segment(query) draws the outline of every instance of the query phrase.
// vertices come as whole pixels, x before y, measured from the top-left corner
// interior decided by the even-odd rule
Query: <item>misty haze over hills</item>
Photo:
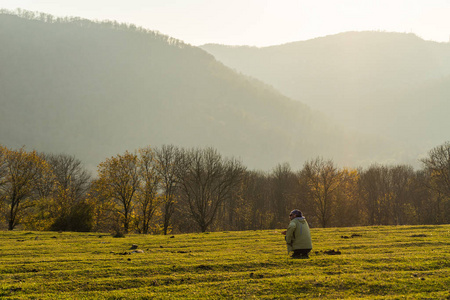
[[[3,12],[0,17],[0,145],[16,148],[24,145],[29,149],[52,153],[64,153],[75,155],[92,169],[107,157],[142,147],[169,144],[185,147],[201,147],[212,146],[225,155],[238,157],[250,168],[267,170],[279,163],[288,162],[297,169],[304,161],[320,156],[333,159],[337,164],[356,167],[372,163],[399,162],[415,163],[421,146],[428,141],[416,140],[417,148],[406,148],[381,135],[367,134],[361,129],[359,133],[346,129],[303,103],[319,108],[306,101],[318,93],[322,93],[316,102],[324,104],[343,96],[337,92],[342,84],[351,92],[352,84],[350,79],[328,80],[331,75],[316,65],[302,68],[301,77],[291,78],[295,65],[303,63],[294,59],[276,63],[278,53],[265,56],[274,72],[298,85],[298,96],[292,91],[286,91],[263,76],[247,73],[256,79],[237,73],[203,50],[154,32],[112,22],[99,24],[86,20],[59,20],[47,15],[20,17]],[[428,88],[435,91],[446,86],[447,79],[443,77],[429,83]],[[409,92],[416,97],[414,101],[422,103],[422,95],[404,87],[403,101],[410,101],[406,96]],[[335,79],[341,76],[337,60],[333,67]],[[384,92],[380,90],[364,91],[363,86],[357,94]],[[428,114],[441,126],[431,106]],[[224,46],[204,47],[213,53],[212,48],[230,50]],[[325,66],[329,63],[323,55],[324,62],[316,58],[316,63]],[[258,79],[265,81],[282,91],[281,93]],[[246,51],[263,51],[263,49],[242,48]],[[428,90],[424,84],[422,92],[426,96]],[[269,72],[261,61],[260,69]],[[286,94],[300,101],[295,101],[281,94]],[[429,119],[421,119],[421,123],[428,124]],[[363,76],[355,73],[355,79]],[[340,59],[336,52],[335,59]]]
[[[349,32],[310,40],[263,48],[247,47],[234,47],[210,44],[201,46],[225,64],[243,73],[262,80],[279,90],[284,94],[323,112],[346,127],[400,141],[412,151],[424,151],[450,139],[450,72],[450,44],[425,41],[412,34],[376,32]]]

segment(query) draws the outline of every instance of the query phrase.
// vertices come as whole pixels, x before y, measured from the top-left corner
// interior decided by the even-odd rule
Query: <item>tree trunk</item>
[[[11,207],[10,214],[8,224],[8,230],[10,231],[14,229],[15,225],[15,219],[16,215],[15,211],[16,205],[14,205],[14,200],[12,204],[11,203]]]

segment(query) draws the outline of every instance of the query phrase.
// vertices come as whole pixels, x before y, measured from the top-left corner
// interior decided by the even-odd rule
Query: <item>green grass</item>
[[[188,234],[169,236],[129,235],[124,238],[114,238],[110,235],[90,233],[22,232],[0,232],[0,299],[193,299],[197,298],[288,299],[340,298],[355,299],[450,299],[450,225],[437,226],[392,226],[316,229],[312,229],[314,249],[308,260],[293,260],[288,258],[283,236],[274,230],[268,231],[226,232]],[[129,254],[132,244],[136,244],[144,253]],[[332,249],[341,251],[341,255],[328,255],[323,252]]]

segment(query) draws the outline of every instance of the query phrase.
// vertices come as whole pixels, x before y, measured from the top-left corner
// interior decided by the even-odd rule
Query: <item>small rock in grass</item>
[[[129,249],[137,249],[138,247],[138,245],[136,244],[132,244],[131,248]]]
[[[212,267],[208,265],[200,265],[196,267],[198,268],[196,269],[207,270],[212,270]]]
[[[323,284],[319,282],[317,282],[313,284],[315,285],[313,286],[319,287],[323,287]]]
[[[332,255],[340,255],[341,253],[338,249],[337,251],[333,249],[334,250],[330,250],[324,251],[325,254]]]

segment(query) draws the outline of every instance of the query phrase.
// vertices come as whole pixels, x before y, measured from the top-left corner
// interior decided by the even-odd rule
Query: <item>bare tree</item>
[[[316,158],[316,159],[306,162],[302,171],[302,179],[306,181],[313,204],[315,208],[318,220],[322,227],[326,227],[328,226],[333,215],[335,200],[335,193],[340,183],[340,174],[334,165],[332,160],[325,161],[321,158]]]
[[[0,188],[6,184],[7,166],[7,158],[6,160],[7,154],[7,148],[4,147],[0,145]],[[4,194],[0,194],[0,204],[3,200]]]
[[[287,162],[282,164],[278,164],[269,175],[269,179],[271,190],[271,211],[276,215],[271,225],[272,228],[277,228],[284,227],[289,210],[290,212],[294,207],[294,203],[297,203],[299,182],[298,178],[294,172],[293,173],[290,166]]]
[[[7,159],[6,161],[7,148],[4,147],[0,145],[0,222],[2,222],[6,216],[7,215],[6,210],[7,212],[6,198],[6,194],[3,189],[3,188],[6,184],[7,180]],[[2,224],[0,224],[0,229],[2,228]]]
[[[408,218],[408,224],[437,224],[441,223],[443,211],[440,207],[440,205],[434,201],[435,197],[433,197],[434,191],[428,188],[429,186],[430,177],[427,171],[422,169],[415,171],[414,175],[414,179],[410,187],[410,195],[409,204],[411,205],[412,211]]]
[[[389,177],[389,168],[386,166],[375,165],[372,165],[366,170],[361,173],[361,178],[360,182],[361,186],[361,196],[363,199],[367,212],[369,225],[389,224],[389,202],[392,194],[391,191],[391,185]]]
[[[73,156],[62,154],[48,154],[43,157],[50,165],[56,180],[60,188],[66,191],[71,200],[73,206],[74,202],[78,202],[84,199],[88,190],[90,189],[91,177],[87,170],[83,166],[81,161]]]
[[[443,143],[444,144],[434,148],[429,152],[429,157],[422,160],[422,162],[429,177],[427,184],[427,188],[432,191],[433,200],[437,208],[436,217],[437,223],[444,223],[450,221],[450,146],[450,142]]]
[[[449,197],[450,197],[450,142],[443,143],[444,144],[434,148],[429,152],[429,157],[421,160],[425,167],[430,173],[433,185],[429,187],[431,188]]]
[[[181,150],[172,145],[164,145],[160,148],[155,149],[155,157],[157,165],[156,169],[157,175],[160,179],[160,187],[162,194],[163,216],[163,232],[165,236],[168,232],[168,231],[174,211],[176,202],[176,195],[179,183],[176,170],[181,158]]]
[[[236,215],[235,222],[239,225],[236,229],[240,230],[261,229],[269,229],[276,221],[275,213],[272,211],[271,194],[271,188],[270,181],[267,174],[260,171],[259,172],[253,171],[247,171],[242,181],[242,189],[240,202],[236,209]]]
[[[159,205],[158,186],[160,182],[160,179],[157,174],[157,167],[153,150],[149,147],[139,150],[139,174],[141,182],[137,199],[138,227],[139,231],[145,234],[149,232],[151,221],[155,212]]]
[[[50,226],[51,230],[89,231],[92,227],[92,219],[91,206],[86,202],[88,192],[91,184],[91,176],[83,166],[81,161],[72,156],[64,154],[42,154],[43,158],[49,163],[54,177],[53,184],[53,191],[51,191],[51,181],[47,180],[47,186],[44,186],[41,190],[43,197],[51,197],[51,200],[46,201],[45,205],[40,207],[40,210],[49,210],[55,220]],[[51,192],[51,196],[47,194]],[[45,216],[45,213],[40,214]]]
[[[230,192],[238,185],[244,173],[245,169],[240,162],[234,159],[223,159],[219,153],[214,149],[210,148],[204,149],[195,149],[185,152],[178,169],[180,184],[181,197],[188,205],[190,213],[202,232],[205,232],[214,220],[219,207],[224,202],[226,198],[230,196]]]
[[[404,225],[407,219],[408,207],[408,203],[411,198],[411,189],[414,178],[414,171],[411,166],[403,165],[398,165],[390,168],[390,170],[392,197],[390,205],[390,210],[392,213],[393,220],[393,224],[398,225]]]

